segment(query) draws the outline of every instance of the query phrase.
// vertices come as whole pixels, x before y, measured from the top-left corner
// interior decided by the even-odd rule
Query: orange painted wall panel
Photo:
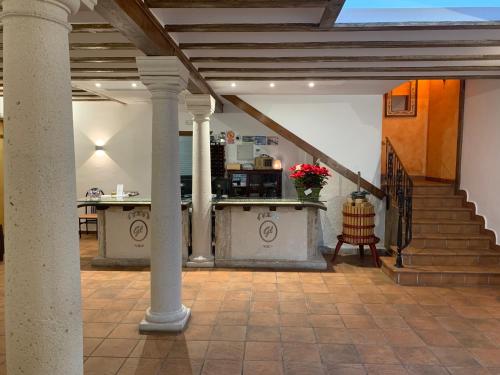
[[[417,117],[383,117],[382,136],[384,141],[387,136],[400,156],[403,163],[411,175],[424,176],[426,172],[427,138],[428,115],[429,105],[429,94],[430,82],[424,80],[418,82],[418,86]]]
[[[460,84],[459,80],[435,80],[430,82],[429,108],[428,125],[428,141],[426,171],[426,176],[450,180],[455,180],[456,170],[456,162],[459,113],[459,106]]]

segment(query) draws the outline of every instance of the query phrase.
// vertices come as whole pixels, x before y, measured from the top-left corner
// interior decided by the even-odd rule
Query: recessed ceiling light
[[[135,88],[137,87],[137,83],[132,83],[131,86]]]
[[[268,85],[272,88],[275,87],[275,83],[272,82]]]
[[[95,86],[99,88],[100,86],[101,88],[101,83],[95,83]]]
[[[309,82],[308,86],[311,88],[313,88],[315,85],[315,83],[313,82]]]
[[[232,82],[231,85],[231,87],[236,87],[236,83],[234,82]]]

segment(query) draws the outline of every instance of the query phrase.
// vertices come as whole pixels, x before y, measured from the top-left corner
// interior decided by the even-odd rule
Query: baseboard
[[[492,244],[492,248],[495,250],[500,251],[500,246],[497,242],[496,233],[491,230],[486,228],[486,222],[483,216],[478,214],[476,204],[467,200],[467,194],[465,190],[459,189],[456,194],[460,195],[463,199],[464,203],[464,207],[471,209],[473,213],[473,218],[480,222],[481,226],[480,233],[489,236]]]

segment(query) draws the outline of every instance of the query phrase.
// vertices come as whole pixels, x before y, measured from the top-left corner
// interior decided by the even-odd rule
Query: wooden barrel
[[[373,243],[375,240],[374,227],[375,229],[375,213],[374,206],[365,199],[356,199],[348,198],[348,200],[343,207],[343,238],[344,242],[356,245],[367,244]]]

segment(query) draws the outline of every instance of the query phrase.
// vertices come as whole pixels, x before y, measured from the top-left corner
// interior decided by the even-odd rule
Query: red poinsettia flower
[[[295,185],[298,187],[305,187],[309,188],[320,187],[326,185],[328,179],[331,175],[328,169],[320,166],[316,164],[296,164],[289,169],[291,173],[290,178],[295,180]]]

